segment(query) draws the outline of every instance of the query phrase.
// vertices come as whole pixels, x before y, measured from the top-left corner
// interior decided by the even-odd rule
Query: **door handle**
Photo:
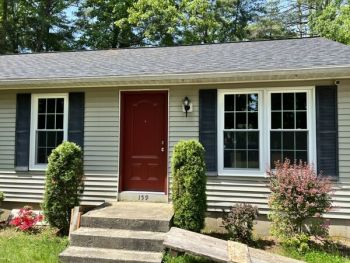
[[[161,152],[164,152],[165,151],[164,147],[161,147]]]

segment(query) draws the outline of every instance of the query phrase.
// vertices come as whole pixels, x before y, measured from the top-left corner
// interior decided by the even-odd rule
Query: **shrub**
[[[33,231],[37,223],[42,221],[43,220],[43,216],[39,214],[34,213],[31,206],[25,206],[19,210],[18,215],[13,218],[10,222],[10,225],[15,226],[18,230],[25,231]]]
[[[62,234],[68,234],[71,210],[74,206],[78,206],[80,202],[80,196],[83,191],[83,164],[82,157],[83,155],[80,147],[73,143],[69,142],[64,142],[53,150],[49,158],[48,168],[46,174],[46,182],[44,200],[42,207],[46,219],[50,224],[51,226],[56,227],[60,230]]]
[[[224,227],[228,230],[231,241],[232,240],[247,244],[252,243],[252,234],[254,221],[258,215],[258,208],[249,204],[236,204],[230,208],[229,212],[224,214],[223,219],[223,223]]]
[[[185,229],[198,232],[204,227],[204,223],[206,208],[206,182],[204,154],[204,147],[198,142],[193,140],[180,142],[175,146],[172,158],[172,176],[173,180],[172,189],[172,195],[174,210],[174,224],[179,227]]]
[[[0,192],[0,203],[4,200],[4,196],[3,192]]]
[[[309,237],[322,238],[327,237],[328,233],[328,225],[321,215],[331,209],[331,200],[332,184],[329,178],[318,176],[313,167],[300,161],[299,164],[291,164],[287,158],[284,163],[277,162],[275,171],[269,171],[270,181],[269,187],[271,191],[269,199],[270,212],[269,217],[272,221],[272,234],[285,240],[295,237],[301,236],[304,241],[303,234]]]

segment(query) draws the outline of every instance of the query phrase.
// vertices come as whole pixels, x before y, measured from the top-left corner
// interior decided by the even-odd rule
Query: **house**
[[[173,147],[180,140],[199,139],[206,148],[208,208],[209,212],[219,212],[236,202],[245,202],[258,205],[261,214],[268,213],[266,178],[266,170],[272,162],[286,158],[300,159],[314,164],[318,170],[333,178],[335,184],[334,209],[326,216],[334,220],[333,234],[350,235],[350,47],[322,38],[297,39],[170,47],[124,49],[74,52],[63,52],[0,56],[0,190],[6,194],[5,204],[14,206],[20,203],[40,203],[43,195],[47,158],[53,148],[65,140],[76,142],[84,149],[85,191],[82,199],[84,205],[97,205],[107,200],[137,200],[151,202],[168,202],[170,198],[170,163]]]

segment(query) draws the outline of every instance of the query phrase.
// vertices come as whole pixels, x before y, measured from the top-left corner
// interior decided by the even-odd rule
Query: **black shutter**
[[[322,172],[325,176],[330,176],[337,179],[338,173],[338,125],[337,102],[337,86],[320,86],[316,88],[316,100],[317,114],[316,118],[317,128],[316,134],[317,138],[317,164],[318,172]]]
[[[84,144],[84,122],[85,94],[82,92],[76,92],[72,93],[69,93],[69,106],[68,129],[68,141],[73,142],[80,146],[83,150]]]
[[[16,111],[16,124],[15,161],[15,171],[29,171],[29,161],[30,131],[31,109],[31,94],[17,94]]]
[[[199,139],[206,151],[205,154],[206,167],[208,172],[217,172],[217,90],[212,89],[208,90],[200,90],[199,93]]]

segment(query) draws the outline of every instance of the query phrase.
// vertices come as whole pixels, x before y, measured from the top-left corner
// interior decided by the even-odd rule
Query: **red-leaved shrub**
[[[19,210],[18,215],[15,217],[10,221],[10,225],[15,226],[18,230],[25,231],[32,231],[38,222],[42,221],[43,220],[43,216],[39,214],[39,215],[33,212],[32,207],[28,206],[25,206]]]
[[[269,217],[272,221],[272,233],[279,237],[288,239],[297,235],[305,235],[309,237],[326,237],[328,234],[328,228],[329,224],[322,218],[322,214],[329,211],[332,206],[331,198],[332,188],[332,184],[329,178],[317,174],[313,166],[305,163],[301,161],[297,164],[291,164],[290,160],[286,159],[284,163],[276,162],[275,170],[267,171],[270,178],[269,186],[271,193],[269,200],[270,212]]]

